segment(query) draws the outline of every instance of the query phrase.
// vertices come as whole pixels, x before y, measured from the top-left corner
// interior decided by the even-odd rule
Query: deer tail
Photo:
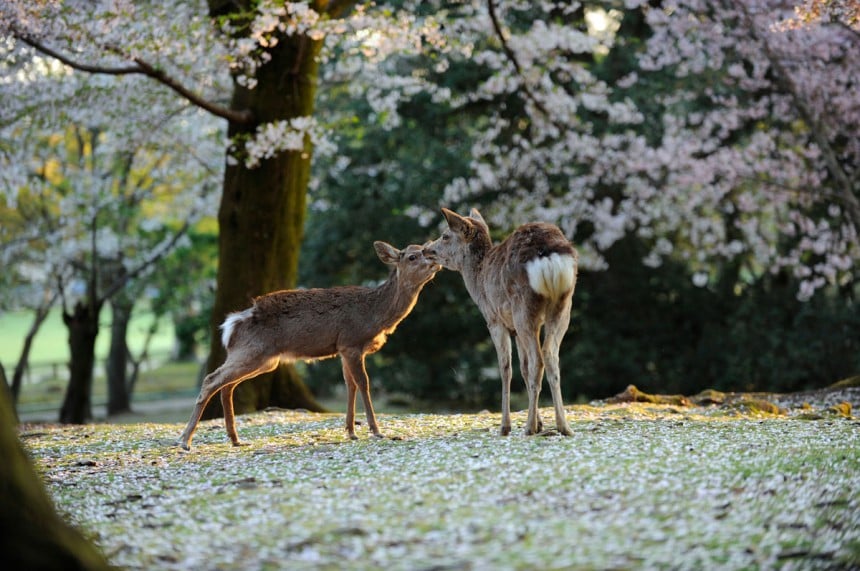
[[[535,258],[525,264],[530,286],[536,293],[553,300],[561,298],[565,294],[573,289],[576,283],[577,261],[575,256],[565,253],[553,253],[547,256]]]
[[[242,311],[229,314],[221,326],[222,334],[221,338],[224,348],[228,348],[235,329],[236,325],[242,322],[251,316],[253,309],[253,307]]]

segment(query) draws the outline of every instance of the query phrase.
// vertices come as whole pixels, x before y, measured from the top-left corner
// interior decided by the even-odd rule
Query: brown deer
[[[242,445],[237,434],[232,397],[235,387],[243,381],[275,369],[280,361],[315,360],[340,355],[347,389],[346,429],[351,440],[356,438],[354,424],[356,390],[361,394],[369,428],[375,437],[382,438],[371,402],[369,380],[365,367],[365,356],[379,350],[396,327],[412,310],[424,285],[442,268],[426,256],[421,246],[411,245],[401,251],[386,243],[378,241],[373,244],[380,259],[392,267],[387,280],[377,287],[344,286],[325,289],[290,290],[274,292],[255,298],[252,308],[228,315],[222,326],[222,342],[227,351],[226,362],[204,379],[190,419],[178,442],[181,447],[188,450],[203,409],[214,394],[220,390],[226,430],[234,446]]]
[[[570,437],[572,432],[566,420],[560,385],[559,347],[569,325],[572,299],[577,277],[578,253],[556,226],[540,222],[521,225],[502,243],[493,245],[487,224],[475,208],[467,218],[442,208],[449,227],[439,238],[425,246],[425,253],[444,267],[461,273],[467,289],[486,320],[497,353],[502,383],[502,420],[500,434],[510,434],[511,334],[515,336],[521,371],[528,389],[529,403],[526,434],[535,434],[544,430],[538,409],[538,402],[545,366],[554,404],[557,431]],[[539,341],[542,326],[544,330],[543,346]]]

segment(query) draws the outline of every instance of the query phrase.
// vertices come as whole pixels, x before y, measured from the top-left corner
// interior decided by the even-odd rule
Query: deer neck
[[[387,280],[376,289],[376,315],[380,316],[384,327],[396,324],[414,307],[423,284],[417,286],[401,280],[396,270],[392,270]]]
[[[484,297],[485,272],[488,265],[489,254],[494,248],[488,236],[486,240],[480,239],[476,240],[471,246],[461,271],[466,287],[472,298],[476,301]]]

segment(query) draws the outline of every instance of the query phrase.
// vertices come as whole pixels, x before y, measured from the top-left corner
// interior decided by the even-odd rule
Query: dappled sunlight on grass
[[[60,509],[91,534],[115,564],[132,569],[255,569],[604,568],[770,568],[788,564],[810,569],[860,564],[860,452],[857,421],[838,417],[811,422],[784,416],[747,415],[704,408],[682,409],[664,405],[628,404],[568,406],[573,438],[563,438],[552,430],[552,409],[541,410],[548,429],[542,436],[524,437],[525,412],[514,413],[514,435],[498,437],[499,414],[382,414],[379,419],[385,439],[370,438],[364,425],[358,428],[359,441],[347,440],[342,415],[273,410],[238,417],[238,430],[247,447],[231,447],[220,420],[202,422],[189,453],[174,446],[182,424],[91,425],[85,426],[24,425],[21,433]]]

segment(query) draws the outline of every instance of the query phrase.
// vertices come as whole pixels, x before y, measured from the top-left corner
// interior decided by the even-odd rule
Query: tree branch
[[[521,84],[522,90],[525,95],[536,107],[545,116],[552,122],[552,116],[541,102],[535,96],[527,86],[524,79],[521,66],[515,54],[508,44],[503,32],[500,22],[496,13],[494,0],[488,0],[488,10],[495,33],[501,43],[502,48],[506,56],[513,66],[516,72],[523,80]]]
[[[67,56],[43,44],[30,36],[13,31],[15,37],[39,52],[53,58],[74,69],[92,74],[113,75],[128,75],[137,74],[149,77],[169,88],[194,105],[224,119],[236,124],[245,125],[251,124],[254,120],[253,113],[248,110],[236,110],[216,104],[207,100],[183,86],[179,81],[141,58],[131,58],[136,65],[110,67],[85,64],[74,60]]]
[[[112,298],[115,295],[129,282],[143,273],[160,260],[172,250],[183,236],[187,233],[191,226],[196,213],[192,212],[184,221],[183,224],[170,239],[152,252],[150,256],[142,261],[138,266],[123,274],[121,278],[115,281],[101,296],[102,301]],[[201,191],[204,195],[207,191],[205,187]]]

